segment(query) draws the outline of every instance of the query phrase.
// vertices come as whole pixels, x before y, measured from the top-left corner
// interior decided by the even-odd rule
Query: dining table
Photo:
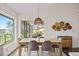
[[[29,39],[20,39],[22,40],[18,41],[19,51],[19,56],[21,56],[22,50],[23,49],[21,49],[24,44],[25,46],[28,45],[31,40]],[[61,57],[62,55],[62,44],[61,40],[53,39],[54,38],[50,39],[46,39],[50,41],[51,41],[52,45],[59,45],[59,53]],[[37,41],[38,44],[41,45],[42,45],[43,42],[47,40],[45,39],[36,40],[38,39],[34,40]]]

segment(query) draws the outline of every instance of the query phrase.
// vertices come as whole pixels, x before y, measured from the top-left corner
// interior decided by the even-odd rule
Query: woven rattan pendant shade
[[[43,24],[43,23],[42,19],[38,17],[38,18],[35,19],[34,24]]]

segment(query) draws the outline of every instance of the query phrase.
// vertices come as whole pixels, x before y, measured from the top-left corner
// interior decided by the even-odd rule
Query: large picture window
[[[10,42],[12,39],[13,41],[14,33],[14,20],[13,19],[6,16],[2,14],[0,14],[0,45]]]

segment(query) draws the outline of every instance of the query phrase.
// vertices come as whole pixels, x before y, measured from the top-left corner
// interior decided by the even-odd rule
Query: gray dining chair
[[[31,53],[31,51],[37,51],[37,55],[39,56],[39,48],[38,43],[34,40],[33,40],[29,42],[29,56]]]
[[[44,41],[44,43],[42,45],[42,53],[43,55],[43,51],[48,51],[50,57],[52,54],[52,45],[50,41]]]

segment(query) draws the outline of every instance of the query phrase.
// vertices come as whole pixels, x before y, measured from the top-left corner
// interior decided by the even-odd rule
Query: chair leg
[[[41,46],[41,56],[43,56],[43,51]]]
[[[27,48],[27,54],[28,52],[28,46]]]
[[[52,56],[52,51],[50,51],[50,55]]]
[[[24,46],[24,51],[26,51],[26,48]]]
[[[28,56],[32,55],[31,54],[31,50],[29,50],[29,52]]]
[[[41,56],[43,56],[43,50],[41,50]]]
[[[52,51],[48,51],[50,57],[51,55],[52,57]]]
[[[48,51],[49,57],[50,55],[50,51]]]
[[[55,48],[53,48],[53,52],[55,52]]]
[[[28,51],[28,46],[24,46],[24,50],[26,53],[26,47],[27,49],[27,53]]]
[[[37,54],[39,57],[39,51],[38,49]]]

